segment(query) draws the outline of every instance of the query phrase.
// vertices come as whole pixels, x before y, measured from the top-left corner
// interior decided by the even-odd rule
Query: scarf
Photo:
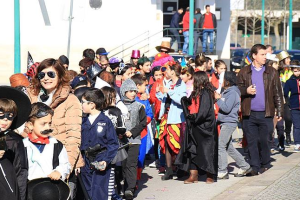
[[[32,133],[29,133],[28,136],[29,140],[33,143],[45,144],[49,144],[49,137],[44,138],[42,137],[37,136],[39,137],[35,139],[34,140]]]

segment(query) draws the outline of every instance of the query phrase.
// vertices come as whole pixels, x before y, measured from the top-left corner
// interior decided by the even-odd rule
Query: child
[[[299,124],[300,120],[300,93],[299,89],[300,85],[300,67],[292,67],[291,69],[293,73],[293,75],[289,78],[285,84],[284,89],[284,94],[285,98],[289,98],[289,108],[291,109],[291,113],[293,126],[293,130],[294,144],[295,144],[294,148],[294,152],[300,152],[300,128]]]
[[[32,105],[32,110],[27,121],[27,126],[30,131],[27,138],[23,139],[24,146],[26,150],[27,154],[28,168],[28,180],[39,178],[48,177],[54,180],[65,180],[67,176],[71,171],[71,167],[68,158],[67,152],[65,148],[62,143],[49,135],[52,131],[51,126],[52,121],[53,111],[50,107],[43,103],[38,102],[33,104]]]
[[[110,119],[102,112],[105,99],[101,90],[94,88],[90,88],[82,95],[82,106],[83,112],[89,115],[83,119],[82,126],[82,136],[81,149],[85,162],[85,166],[81,168],[81,174],[84,185],[91,199],[96,200],[101,200],[108,199],[109,195],[108,189],[111,171],[111,163],[116,155],[119,146],[117,136],[113,125]]]
[[[122,144],[121,138],[122,139],[124,135],[126,130],[121,110],[117,107],[116,106],[116,91],[115,89],[111,87],[106,86],[100,89],[103,92],[105,100],[104,107],[104,113],[112,122],[119,138],[119,144]],[[120,149],[117,153],[117,154],[112,163],[111,174],[109,184],[109,195],[111,195],[112,199],[113,200],[117,200],[121,199],[115,191],[114,187],[116,181],[118,193],[122,192],[121,191],[121,184],[122,176],[121,161],[122,161],[127,158],[127,154],[125,150],[124,149]]]
[[[237,165],[241,168],[235,176],[237,177],[241,177],[251,172],[252,168],[250,166],[245,160],[241,154],[233,147],[232,140],[232,133],[236,130],[238,121],[238,115],[240,107],[240,95],[241,95],[240,91],[236,85],[236,73],[227,71],[225,73],[223,85],[222,86],[225,90],[221,95],[215,92],[215,98],[219,107],[218,122],[220,124],[221,128],[219,139],[218,154],[218,179],[227,179],[229,178],[227,170],[227,153],[236,161]]]
[[[115,79],[115,88],[119,96],[120,94],[120,88],[122,84],[122,82],[123,82],[129,78],[131,78],[134,74],[135,72],[131,64],[127,64],[125,65],[124,63],[120,63],[119,69],[118,70],[117,75]]]
[[[146,57],[143,56],[143,57],[138,60],[139,71],[141,75],[146,76],[148,82],[150,82],[151,75],[150,71],[151,73],[151,64],[150,60]],[[154,83],[153,82],[153,79],[151,79],[151,83],[150,84]]]
[[[14,88],[6,86],[0,86],[0,169],[0,189],[1,199],[10,200],[24,200],[26,196],[27,178],[27,171],[26,158],[24,150],[24,146],[22,141],[22,137],[16,134],[13,130],[16,129],[25,123],[30,113],[30,102],[27,96],[22,92]]]
[[[181,73],[180,77],[185,84],[186,84],[187,90],[187,97],[189,97],[190,96],[192,91],[193,91],[193,80],[194,70],[192,66],[184,66],[186,67],[182,67]]]
[[[124,177],[125,181],[124,185],[125,193],[125,199],[133,199],[134,189],[136,185],[137,171],[137,164],[139,152],[139,146],[141,143],[141,134],[142,130],[146,127],[147,121],[145,110],[142,104],[135,100],[138,90],[136,84],[130,79],[126,79],[128,80],[124,81],[121,87],[121,97],[124,103],[127,107],[129,112],[125,120],[126,132],[125,134],[131,144],[126,150],[128,154],[128,159],[124,160],[122,164]]]
[[[140,74],[136,74],[131,78],[134,82],[136,85],[138,89],[138,93],[135,99],[135,100],[143,105],[145,109],[147,118],[147,125],[152,121],[153,117],[152,109],[148,99],[147,100],[143,100],[139,97],[141,97],[141,95],[146,94],[146,86],[147,82],[148,82],[146,77]],[[139,156],[138,163],[137,180],[140,180],[143,167],[144,167],[144,163],[145,157],[149,150],[148,137],[152,137],[151,136],[148,132],[147,128],[146,128],[142,131],[141,136],[141,141],[140,150]]]

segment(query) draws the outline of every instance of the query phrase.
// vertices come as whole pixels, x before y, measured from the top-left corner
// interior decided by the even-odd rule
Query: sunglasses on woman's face
[[[161,72],[165,72],[167,69],[167,67],[161,67]]]
[[[47,71],[49,72],[44,73],[46,72],[42,72],[38,73],[38,79],[40,79],[40,80],[44,78],[47,73],[47,76],[50,78],[55,78],[56,77],[56,73],[53,71]]]

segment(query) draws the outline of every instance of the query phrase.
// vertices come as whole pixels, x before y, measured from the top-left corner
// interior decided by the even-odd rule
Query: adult
[[[175,41],[176,40],[177,40],[178,50],[179,53],[181,53],[182,49],[181,40],[180,42],[180,37],[179,33],[182,33],[182,31],[179,26],[180,24],[181,15],[183,12],[183,8],[179,8],[174,14],[172,17],[170,25],[170,32],[172,33],[171,38],[171,47]]]
[[[283,98],[282,89],[277,71],[273,67],[265,66],[266,58],[266,47],[261,44],[256,44],[251,48],[250,55],[253,63],[241,69],[238,75],[238,86],[241,92],[241,107],[243,118],[242,124],[243,126],[243,130],[246,136],[250,158],[249,160],[252,170],[251,175],[257,175],[261,167],[263,172],[267,170],[270,165],[270,152],[268,140],[273,131],[273,119],[275,115],[275,108],[276,110],[276,115],[279,122],[282,118],[283,114]]]
[[[206,62],[205,55],[202,53],[198,54],[195,58],[195,72],[200,71],[206,71]]]
[[[206,72],[210,77],[214,71],[214,68],[212,66],[212,59],[209,57],[205,57],[206,61]]]
[[[189,39],[189,22],[190,24],[189,17],[189,6],[188,8],[187,6],[186,11],[183,17],[183,29],[184,43],[182,52],[183,54],[187,54],[188,53]]]
[[[281,51],[280,53],[276,55],[279,60],[279,64],[280,78],[282,85],[283,89],[284,87],[286,82],[293,74],[289,67],[286,67],[290,65],[291,61],[291,56],[285,51]],[[291,143],[291,138],[290,134],[291,132],[292,122],[291,115],[289,107],[289,97],[288,95],[285,99],[284,110],[284,117],[283,115],[285,125],[286,141],[287,145],[290,145]]]
[[[267,53],[272,54],[273,54],[273,49],[271,45],[266,45],[266,49]]]
[[[156,46],[156,50],[159,52],[169,54],[167,53],[174,52],[174,49],[171,48],[171,45],[169,41],[162,41],[160,46]]]
[[[215,14],[211,13],[210,10],[210,5],[206,5],[205,7],[206,9],[206,13],[201,16],[200,21],[200,28],[204,29],[203,30],[203,38],[202,45],[204,54],[207,50],[207,39],[209,36],[210,40],[210,44],[209,51],[210,55],[213,51],[214,45],[214,32],[216,32],[217,24],[217,22]]]
[[[52,118],[52,125],[53,131],[51,135],[63,143],[67,151],[70,164],[72,169],[77,169],[84,166],[84,162],[80,154],[79,147],[81,143],[81,127],[82,107],[76,96],[70,93],[71,89],[69,82],[69,77],[61,63],[52,58],[43,60],[37,69],[37,73],[32,80],[32,85],[27,88],[27,92],[31,103],[42,102],[48,105],[54,110],[54,114]],[[72,191],[76,188],[76,184],[70,181],[69,185]],[[29,129],[25,128],[23,135],[25,137]],[[74,176],[73,172],[70,177],[71,181]]]
[[[68,57],[64,56],[66,55],[61,55],[58,60],[62,63],[65,69],[68,70],[69,65],[69,61]]]
[[[200,39],[201,43],[202,41],[202,31],[199,29],[200,25],[201,12],[200,8],[196,8],[195,10],[195,14],[194,17],[196,21],[194,25],[194,55],[196,55],[198,51],[198,40]]]
[[[93,49],[85,49],[83,52],[83,53],[82,57],[85,58],[89,58],[94,61],[95,57],[95,53]]]

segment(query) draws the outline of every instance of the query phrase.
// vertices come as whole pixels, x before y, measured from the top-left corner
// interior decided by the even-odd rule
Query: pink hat
[[[140,57],[140,51],[138,50],[132,50],[132,53],[131,58],[135,59],[139,59]]]

